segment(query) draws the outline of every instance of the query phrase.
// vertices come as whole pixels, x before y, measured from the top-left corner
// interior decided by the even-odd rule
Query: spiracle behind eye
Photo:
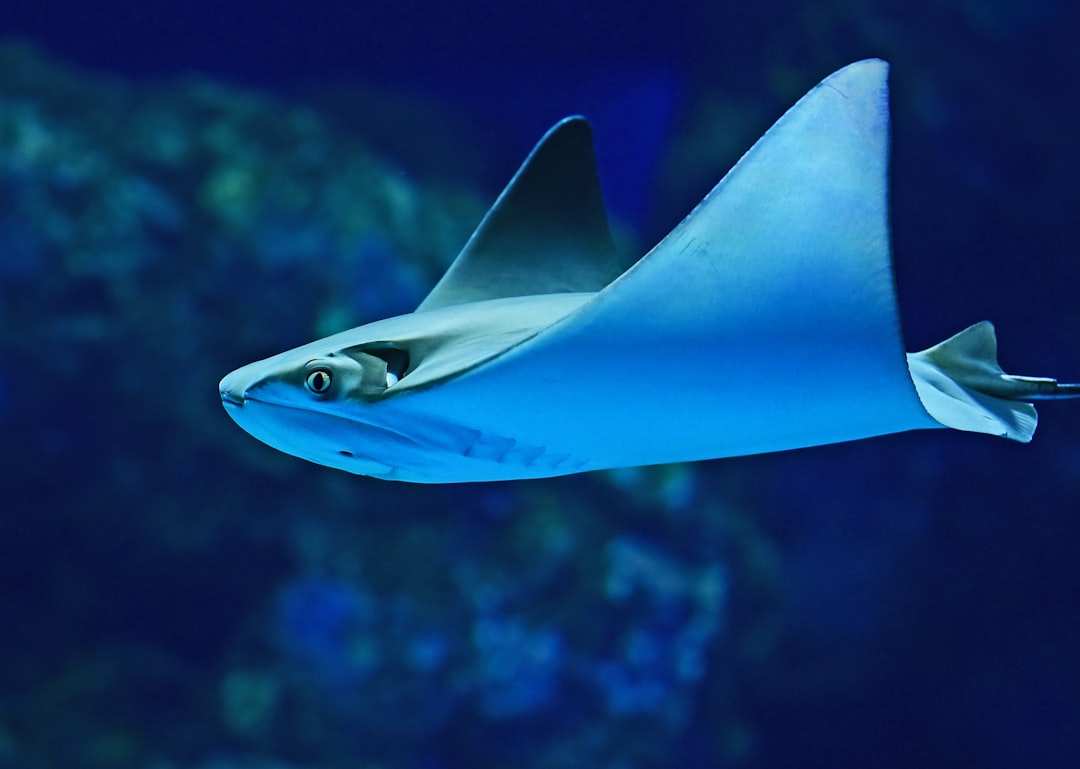
[[[328,369],[322,368],[318,368],[308,372],[305,382],[309,390],[316,394],[324,394],[330,389],[332,382],[332,374]]]

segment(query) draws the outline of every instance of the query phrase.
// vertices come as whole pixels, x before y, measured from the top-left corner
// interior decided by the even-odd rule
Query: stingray
[[[434,483],[538,478],[609,468],[702,460],[807,447],[916,429],[945,427],[1030,441],[1037,423],[1033,399],[1080,396],[1080,385],[1006,374],[998,365],[994,327],[980,322],[928,350],[904,352],[892,274],[887,199],[889,126],[886,62],[869,60],[850,65],[824,80],[785,113],[678,226],[641,259],[626,259],[613,245],[596,170],[591,130],[585,119],[571,116],[555,125],[531,152],[446,273],[414,312],[361,326],[239,368],[220,381],[219,394],[229,415],[252,436],[284,452],[327,466],[384,479]]]

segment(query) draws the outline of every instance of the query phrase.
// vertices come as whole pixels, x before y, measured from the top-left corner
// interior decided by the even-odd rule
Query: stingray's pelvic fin
[[[626,260],[617,257],[609,229],[596,168],[591,128],[585,119],[577,115],[560,121],[543,137],[493,205],[464,248],[439,282],[417,309],[421,311],[491,299],[544,294],[599,291],[627,268]]]
[[[1008,375],[1002,370],[997,361],[997,347],[994,326],[989,322],[983,321],[926,350],[908,355],[909,368],[921,400],[932,417],[946,427],[1005,436],[1023,442],[1030,441],[1037,423],[1036,411],[1029,401],[1059,398],[1080,397],[1080,385],[1059,383],[1051,378]]]

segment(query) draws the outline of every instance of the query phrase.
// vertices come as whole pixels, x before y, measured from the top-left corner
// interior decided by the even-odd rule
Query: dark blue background
[[[689,132],[693,111],[714,94],[756,106],[738,146],[744,148],[801,93],[842,64],[871,55],[891,60],[894,117],[893,216],[898,288],[909,350],[927,346],[983,317],[995,320],[1006,370],[1080,380],[1080,311],[1078,307],[1080,76],[1073,9],[1064,2],[991,1],[694,3],[316,2],[54,3],[7,1],[0,13],[0,35],[33,41],[74,65],[148,83],[191,72],[337,108],[343,121],[369,128],[419,176],[453,176],[495,193],[542,131],[564,114],[587,113],[596,124],[603,179],[615,210],[647,245],[679,219],[738,156],[708,160],[692,178],[669,178],[670,152]],[[772,661],[771,688],[745,694],[741,716],[756,727],[752,765],[787,766],[1071,766],[1080,751],[1080,565],[1080,404],[1041,406],[1043,425],[1028,448],[966,435],[934,433],[729,462],[783,557],[788,631]],[[406,141],[351,110],[341,88],[360,87],[425,99],[487,151],[482,167],[456,165],[424,150],[424,130],[409,128]],[[80,544],[61,537],[47,545],[9,538],[8,548],[42,545],[41,552],[78,553]],[[123,564],[102,563],[100,578],[124,585]],[[116,597],[141,610],[155,601],[139,593]],[[920,485],[920,466],[935,467],[934,484]],[[18,617],[50,610],[27,604]],[[191,645],[213,644],[193,633]]]

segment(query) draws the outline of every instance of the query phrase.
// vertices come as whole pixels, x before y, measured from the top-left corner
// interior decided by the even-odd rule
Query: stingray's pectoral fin
[[[1055,398],[1080,397],[1080,384],[1062,384],[1050,378],[1007,375],[998,364],[996,339],[993,324],[983,321],[924,351],[907,355],[909,369],[919,397],[930,416],[946,427],[1001,436],[1024,442],[1030,441],[1037,425],[1037,414],[1030,401]]]

